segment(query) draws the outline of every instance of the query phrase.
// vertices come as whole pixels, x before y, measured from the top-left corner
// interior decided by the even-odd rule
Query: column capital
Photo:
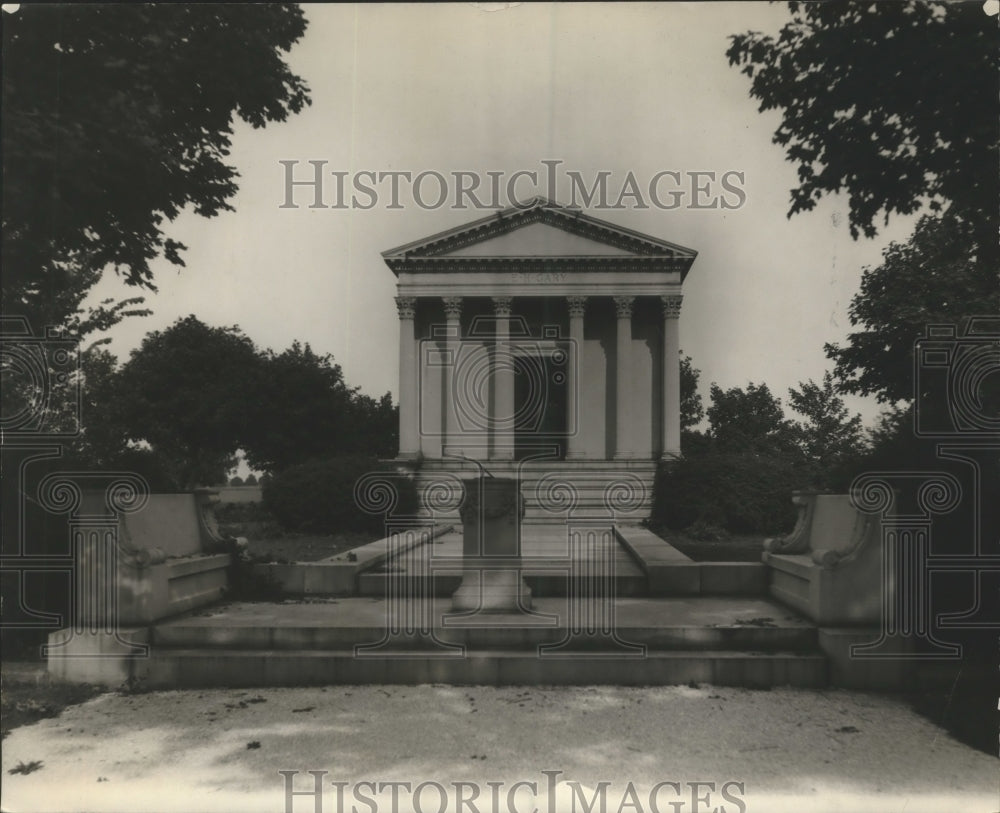
[[[447,319],[453,318],[457,319],[461,317],[462,303],[462,297],[443,297],[444,308]]]
[[[566,298],[569,314],[572,317],[581,317],[585,315],[585,311],[588,297],[584,296],[568,296]]]
[[[613,296],[617,318],[631,318],[635,298],[634,296]]]
[[[417,300],[416,297],[408,296],[396,296],[395,298],[398,314],[400,319],[414,319]]]
[[[499,297],[492,297],[493,306],[495,315],[499,317],[507,317],[511,316],[513,297],[507,296],[501,296]]]
[[[670,295],[664,295],[660,297],[663,308],[663,314],[664,318],[677,319],[680,315],[682,301],[683,297],[679,294],[672,294]]]

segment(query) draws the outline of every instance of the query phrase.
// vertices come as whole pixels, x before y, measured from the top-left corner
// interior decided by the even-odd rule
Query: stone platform
[[[515,562],[532,594],[531,609],[518,613],[452,612],[451,596],[463,569],[461,533],[448,523],[403,530],[387,538],[317,562],[257,565],[258,572],[277,580],[287,598],[275,603],[221,603],[101,637],[53,634],[49,672],[67,680],[159,687],[322,685],[356,683],[413,684],[560,685],[583,684],[658,685],[700,683],[754,687],[830,685],[888,689],[947,680],[947,662],[938,676],[905,660],[871,662],[852,658],[851,646],[875,640],[877,628],[825,628],[769,595],[765,566],[751,562],[695,562],[644,527],[583,519],[563,525],[525,524],[522,528],[522,556]]]
[[[569,598],[538,598],[530,615],[487,615],[456,625],[447,599],[434,599],[429,615],[421,601],[392,606],[388,600],[356,597],[279,603],[234,603],[154,626],[150,658],[136,662],[137,675],[145,685],[158,687],[255,686],[355,683],[417,684],[422,683],[488,684],[600,684],[651,685],[695,682],[762,687],[779,685],[822,686],[827,682],[827,663],[816,647],[816,628],[767,599],[727,598],[617,598],[606,621],[588,630],[588,620],[575,615]],[[423,632],[417,619],[430,620]]]
[[[764,595],[766,588],[764,565],[752,562],[695,562],[649,530],[637,525],[612,526],[609,522],[593,523],[572,525],[527,524],[522,527],[522,575],[535,596],[562,596],[595,574],[598,567],[605,575],[612,564],[616,596]],[[391,584],[411,596],[418,589],[422,595],[449,596],[461,579],[462,534],[459,526],[446,523],[410,531],[317,562],[257,565],[257,571],[276,580],[289,596],[387,596]],[[578,536],[571,542],[571,531]]]
[[[782,685],[823,686],[828,680],[828,664],[817,643],[817,628],[765,596],[761,567],[753,563],[696,563],[644,528],[587,522],[566,526],[528,524],[522,527],[521,572],[533,595],[532,608],[519,613],[452,612],[450,596],[461,579],[462,533],[449,526],[410,532],[320,562],[271,566],[299,598],[279,603],[233,603],[162,622],[149,629],[150,656],[133,663],[135,677],[148,686],[252,686],[357,683],[550,684],[592,684],[657,685],[695,682],[762,687]]]
[[[877,616],[817,614],[814,604],[791,600],[781,581],[783,570],[766,564],[775,557],[795,560],[806,548],[824,572],[854,561],[859,540],[877,541],[869,526],[846,511],[845,497],[829,501],[842,521],[826,537],[813,531],[823,512],[804,510],[793,534],[771,543],[763,562],[696,562],[624,514],[639,504],[643,490],[627,472],[600,493],[601,515],[595,502],[580,512],[584,489],[568,488],[561,475],[537,481],[534,496],[545,495],[546,521],[520,524],[520,546],[465,545],[459,524],[435,513],[449,500],[427,500],[430,517],[410,516],[388,527],[389,536],[317,562],[254,564],[255,575],[269,579],[284,600],[270,604],[220,603],[229,584],[231,555],[215,532],[207,494],[168,495],[144,523],[109,514],[107,494],[97,501],[102,533],[77,540],[76,624],[50,633],[46,652],[49,674],[57,679],[110,686],[252,686],[342,683],[567,684],[598,683],[626,685],[700,683],[764,687],[784,685],[916,690],[953,684],[960,659],[932,659],[906,648],[870,654],[888,640]],[[858,589],[845,575],[841,591],[818,607],[842,611],[855,591],[868,607],[883,585]],[[504,578],[503,601],[490,601]],[[188,523],[179,523],[178,505],[184,506]]]

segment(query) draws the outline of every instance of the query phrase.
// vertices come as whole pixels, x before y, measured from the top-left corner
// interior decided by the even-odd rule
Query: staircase
[[[816,650],[816,630],[765,602],[727,599],[627,599],[619,602],[615,636],[584,632],[575,636],[559,621],[562,602],[545,597],[534,601],[534,615],[513,621],[509,616],[483,617],[473,626],[432,625],[430,634],[388,633],[383,605],[365,598],[278,605],[232,604],[203,615],[161,624],[154,629],[152,653],[143,676],[145,685],[166,687],[239,686],[285,686],[364,683],[410,684],[431,683],[509,685],[526,684],[564,685],[605,683],[627,685],[679,684],[692,682],[764,688],[779,685],[810,687],[826,685],[826,659]]]
[[[607,517],[612,515],[635,522],[649,517],[657,464],[654,460],[558,460],[511,461],[484,461],[483,465],[492,476],[519,478],[526,511],[524,522],[531,524],[564,524],[568,517]],[[442,522],[458,520],[458,506],[462,493],[460,482],[480,475],[478,467],[472,463],[453,460],[424,460],[414,475],[423,513]]]
[[[565,529],[545,524],[523,526],[523,579],[532,592],[531,609],[518,614],[451,615],[449,596],[461,576],[454,564],[461,549],[461,533],[445,533],[358,573],[350,595],[304,597],[279,603],[230,603],[155,624],[150,631],[150,657],[134,661],[134,679],[149,687],[264,686],[370,683],[535,684],[558,685],[606,683],[628,685],[706,683],[764,688],[777,685],[822,686],[828,683],[828,663],[818,648],[816,627],[764,595],[762,566],[752,563],[697,563],[642,528],[622,525],[590,540],[585,551],[568,543]],[[612,578],[595,578],[594,563],[613,564]]]

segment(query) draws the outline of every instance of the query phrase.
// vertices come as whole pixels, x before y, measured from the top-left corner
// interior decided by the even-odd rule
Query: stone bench
[[[145,495],[136,509],[116,510],[105,491],[82,491],[69,523],[74,561],[70,626],[50,634],[46,650],[49,672],[56,678],[113,685],[127,680],[132,673],[132,659],[147,654],[150,624],[219,601],[227,591],[232,557],[218,531],[214,514],[217,492],[202,488],[191,493]]]
[[[224,543],[219,534],[214,514],[216,494],[208,489],[190,493],[150,495],[148,504],[138,513],[121,515],[119,522],[118,607],[119,619],[122,624],[146,624],[217,601],[223,596],[228,586],[228,568],[231,562],[230,554],[223,552]]]
[[[880,623],[882,592],[882,561],[881,524],[878,516],[857,512],[848,495],[795,492],[792,498],[799,511],[796,526],[788,536],[765,540],[762,559],[768,571],[768,589],[772,596],[823,626],[871,626]]]

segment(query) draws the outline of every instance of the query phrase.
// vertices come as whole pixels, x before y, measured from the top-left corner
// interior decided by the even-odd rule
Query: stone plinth
[[[460,511],[463,524],[463,558],[465,563],[462,583],[451,598],[453,611],[514,612],[531,608],[531,592],[520,576],[521,550],[520,524],[524,514],[524,504],[517,479],[481,477],[464,481],[465,494]]]

